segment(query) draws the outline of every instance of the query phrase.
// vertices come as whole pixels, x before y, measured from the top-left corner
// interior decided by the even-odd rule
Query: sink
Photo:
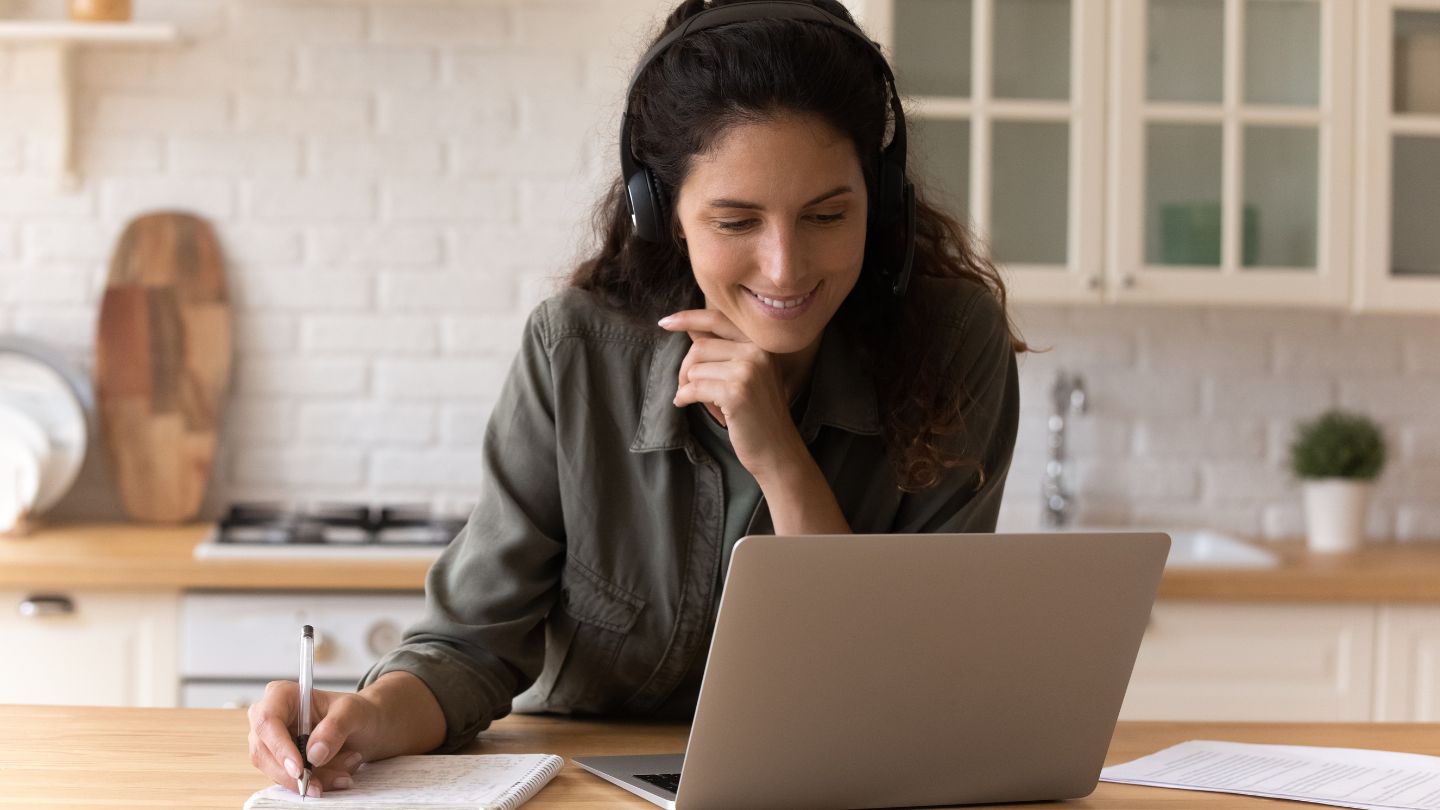
[[[1269,568],[1279,565],[1279,557],[1272,551],[1221,533],[1207,530],[1176,530],[1165,532],[1171,536],[1172,544],[1166,563],[1166,568],[1222,567],[1245,568]]]
[[[1271,568],[1279,565],[1279,556],[1272,551],[1219,532],[1201,529],[1153,529],[1133,527],[1067,527],[1060,530],[1068,532],[1126,532],[1149,531],[1163,532],[1171,537],[1172,543],[1166,562],[1166,569],[1183,568]]]

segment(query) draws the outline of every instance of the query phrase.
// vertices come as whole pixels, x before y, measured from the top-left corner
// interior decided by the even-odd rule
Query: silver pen
[[[306,796],[311,775],[311,767],[306,750],[311,729],[311,694],[313,682],[314,635],[312,625],[305,625],[302,632],[301,645],[300,706],[296,744],[302,759],[302,772],[298,782],[299,792],[303,801]]]

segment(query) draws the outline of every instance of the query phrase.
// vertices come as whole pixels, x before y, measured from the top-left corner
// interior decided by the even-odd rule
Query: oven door
[[[351,692],[374,662],[400,643],[405,628],[420,618],[424,609],[423,592],[228,592],[189,592],[182,597],[180,628],[181,705],[189,707],[243,706],[259,699],[268,681],[299,679],[301,628],[309,623],[315,630],[314,676],[317,688]]]

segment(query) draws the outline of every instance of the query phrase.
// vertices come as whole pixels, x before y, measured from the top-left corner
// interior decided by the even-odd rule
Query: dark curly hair
[[[815,116],[852,140],[873,202],[881,150],[891,129],[888,89],[874,51],[844,32],[810,22],[768,19],[723,25],[692,33],[669,48],[638,77],[630,103],[632,149],[640,162],[648,165],[671,200],[687,176],[694,157],[707,152],[723,133],[737,124],[770,121],[787,114]],[[935,323],[915,285],[899,300],[889,290],[877,267],[891,265],[904,240],[898,226],[883,233],[870,230],[860,280],[835,315],[839,325],[857,335],[876,380],[883,432],[900,488],[913,492],[935,486],[948,468],[973,465],[985,473],[978,459],[958,459],[946,452],[947,438],[963,432],[961,409],[970,395],[944,373]],[[650,320],[683,308],[700,306],[703,299],[679,239],[650,243],[634,236],[622,182],[618,179],[598,203],[592,216],[600,247],[571,273],[569,285],[591,291],[616,308]],[[961,223],[926,200],[917,181],[915,275],[967,279],[983,285],[1005,309],[1006,289],[996,269],[975,250],[971,235]],[[745,0],[684,0],[672,11],[650,45],[705,8]],[[837,0],[809,0],[823,10],[853,23],[850,13]],[[1030,351],[1006,316],[1014,351]]]

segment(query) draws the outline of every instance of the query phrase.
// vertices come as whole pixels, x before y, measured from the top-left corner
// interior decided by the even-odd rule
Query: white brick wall
[[[1174,527],[1202,526],[1266,537],[1296,537],[1304,532],[1298,485],[1288,473],[1288,449],[1296,423],[1334,405],[1363,409],[1381,421],[1391,445],[1390,462],[1378,485],[1368,524],[1373,538],[1440,539],[1440,512],[1434,505],[1440,482],[1440,384],[1433,347],[1440,346],[1440,318],[1353,316],[1342,314],[1258,309],[1041,307],[1021,305],[1016,314],[1028,342],[1055,350],[1022,359],[1022,427],[1001,521],[1002,528],[1027,529],[1039,526],[1038,492],[1043,481],[1050,385],[1058,368],[1083,374],[1089,393],[1089,413],[1069,419],[1068,449],[1079,522]]]
[[[552,291],[587,239],[589,206],[612,177],[620,92],[668,0],[139,0],[138,17],[176,21],[186,41],[178,46],[84,49],[77,63],[81,190],[59,193],[54,60],[35,47],[0,47],[0,328],[56,343],[88,366],[108,255],[128,219],[153,208],[188,208],[212,220],[226,254],[236,321],[235,381],[208,509],[243,498],[422,500],[462,504],[474,496],[485,423],[531,304]],[[1088,522],[1211,527],[1249,534],[1292,537],[1302,531],[1298,490],[1284,470],[1293,422],[1334,404],[1365,408],[1384,420],[1394,448],[1370,521],[1377,536],[1440,539],[1440,318],[1355,317],[1309,310],[1027,307],[1018,310],[1028,340],[1054,350],[1022,360],[1022,425],[1001,528],[1024,529],[1037,525],[1051,377],[1061,367],[1086,376],[1091,412],[1072,420],[1069,442],[1080,519]],[[61,514],[115,518],[118,507],[99,458],[92,458]],[[3,11],[23,17],[62,17],[63,0],[7,0]]]

